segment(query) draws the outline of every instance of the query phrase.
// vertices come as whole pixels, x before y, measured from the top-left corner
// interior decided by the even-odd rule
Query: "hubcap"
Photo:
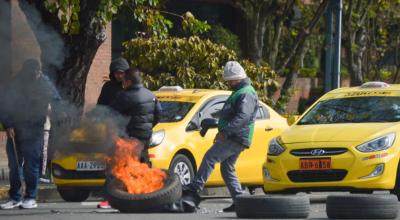
[[[178,162],[175,167],[174,169],[174,173],[176,173],[179,177],[182,185],[187,185],[191,183],[191,178],[189,166],[186,163],[182,162]]]

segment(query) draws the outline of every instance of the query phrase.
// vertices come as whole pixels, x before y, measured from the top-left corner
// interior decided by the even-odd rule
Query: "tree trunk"
[[[290,95],[290,88],[292,88],[297,78],[299,68],[298,61],[297,57],[300,55],[304,48],[306,39],[312,31],[316,25],[319,20],[325,12],[328,5],[329,0],[324,0],[319,6],[317,10],[312,19],[305,29],[303,29],[297,37],[296,42],[292,50],[287,57],[284,62],[279,71],[281,74],[291,61],[290,71],[286,78],[281,90],[281,96],[278,102],[283,100],[284,96]]]
[[[58,34],[64,43],[64,60],[58,65],[53,62],[49,62],[54,49],[50,43],[43,38],[42,33],[35,27],[37,26],[30,17],[33,16],[31,10],[27,7],[21,7],[35,35],[38,40],[41,51],[41,57],[42,69],[48,73],[56,81],[56,86],[65,100],[70,102],[78,109],[78,113],[82,113],[84,102],[86,81],[89,71],[91,65],[95,55],[99,47],[105,40],[105,27],[95,19],[97,8],[100,4],[100,0],[80,0],[80,15],[79,13],[80,30],[79,34],[71,35],[61,33],[61,25],[59,19],[56,14],[51,14],[44,6],[42,0],[33,1],[33,5],[27,0],[23,2],[31,5],[37,9],[42,19],[42,25]]]
[[[363,82],[362,61],[366,48],[366,22],[369,9],[372,5],[373,1],[371,0],[366,1],[364,0],[352,1],[354,0],[349,0],[348,4],[347,11],[345,11],[344,27],[346,47],[346,57],[350,78],[350,86],[360,86]],[[357,14],[357,20],[353,19],[353,14]]]
[[[254,11],[255,13],[251,15],[247,15],[246,19],[247,27],[247,36],[248,40],[247,47],[247,52],[249,59],[257,65],[261,65],[260,64],[262,60],[262,57],[264,45],[264,36],[266,28],[266,26],[267,14],[264,13],[262,8],[260,9],[255,9]]]
[[[272,69],[275,69],[276,65],[276,62],[279,51],[279,47],[281,35],[282,31],[283,21],[282,19],[276,19],[273,26],[274,26],[274,32],[271,43],[269,52],[268,50],[267,52],[269,53],[268,60],[269,63]]]
[[[232,6],[238,9],[241,13],[245,19],[247,28],[246,32],[247,36],[247,48],[246,54],[249,59],[256,64],[260,66],[262,59],[264,43],[264,37],[266,29],[267,23],[266,25],[267,18],[270,13],[268,10],[271,2],[254,0],[253,1],[247,0],[233,0],[231,2]]]

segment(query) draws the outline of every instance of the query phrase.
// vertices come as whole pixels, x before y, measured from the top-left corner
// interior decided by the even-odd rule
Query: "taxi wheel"
[[[235,208],[236,214],[238,218],[307,218],[309,214],[310,210],[310,201],[308,196],[302,195],[291,196],[281,195],[256,195],[252,196],[246,195],[242,195],[235,198]]]
[[[398,199],[399,202],[400,200],[400,161],[398,166],[396,179],[395,186],[393,190],[391,190],[391,193],[396,195]]]
[[[194,176],[194,171],[193,166],[191,162],[188,157],[182,154],[177,154],[173,159],[170,166],[169,171],[171,174],[174,173],[178,175],[180,179],[180,181],[182,185],[186,185],[190,184],[193,180]]]
[[[326,210],[328,218],[341,219],[393,219],[397,217],[398,213],[398,202],[396,196],[388,194],[355,194],[351,195],[328,195],[326,202]]]
[[[86,200],[90,195],[90,190],[86,190],[74,188],[57,188],[57,190],[62,199],[68,202],[81,202]]]

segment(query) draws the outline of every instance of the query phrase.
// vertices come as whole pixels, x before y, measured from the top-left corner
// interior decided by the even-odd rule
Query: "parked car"
[[[150,157],[153,167],[165,169],[178,174],[183,185],[191,182],[206,152],[211,146],[217,131],[216,127],[207,130],[201,129],[202,122],[218,119],[218,114],[231,92],[218,90],[190,89],[182,89],[178,87],[165,87],[154,93],[160,101],[164,113],[160,123],[155,126],[151,142]],[[57,152],[56,157],[52,162],[52,175],[61,197],[68,201],[83,201],[88,197],[91,190],[102,187],[104,183],[104,153],[78,153],[74,152],[67,154]],[[264,103],[260,102],[256,120],[254,137],[252,146],[241,154],[235,169],[242,184],[252,187],[262,187],[263,181],[260,169],[265,159],[264,153],[267,148],[267,143],[274,137],[280,134],[288,125],[286,120]],[[206,186],[222,186],[224,183],[217,164],[215,171],[211,175]]]
[[[346,88],[340,88],[327,93],[314,103],[292,126],[270,142],[266,160],[263,166],[264,190],[269,193],[274,192],[334,191],[369,192],[376,190],[390,190],[399,197],[400,193],[399,163],[400,153],[400,85],[391,85],[381,82],[368,82],[358,87]]]

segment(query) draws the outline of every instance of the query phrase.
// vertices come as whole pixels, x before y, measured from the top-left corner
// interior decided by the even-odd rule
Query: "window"
[[[203,110],[200,115],[200,121],[207,118],[212,118],[219,119],[220,115],[221,114],[219,114],[223,107],[225,103],[225,101],[219,101],[221,102],[217,102],[210,105]]]
[[[323,124],[346,123],[357,123],[380,122],[395,122],[400,121],[400,97],[393,97],[372,96],[368,97],[360,97],[344,98],[325,100],[319,102],[300,120],[299,125],[310,124]]]
[[[270,117],[268,109],[264,106],[263,105],[259,105],[258,112],[257,110],[256,120],[269,119]]]
[[[167,101],[160,101],[161,109],[162,107],[162,112],[160,120],[160,122],[176,122],[182,120],[190,110],[193,107],[194,103],[187,102]]]

